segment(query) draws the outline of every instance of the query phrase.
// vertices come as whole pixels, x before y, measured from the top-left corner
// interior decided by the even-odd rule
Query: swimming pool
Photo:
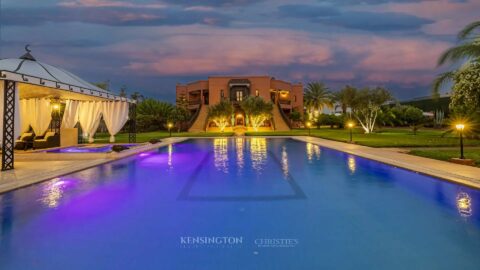
[[[0,269],[275,269],[480,269],[480,191],[315,145],[290,139],[239,138],[190,140],[83,171],[1,195]]]
[[[106,145],[95,146],[83,145],[66,147],[47,150],[44,152],[51,153],[102,153],[111,152],[112,150],[113,144],[108,144]],[[120,144],[122,145],[130,148],[134,147],[138,144]]]

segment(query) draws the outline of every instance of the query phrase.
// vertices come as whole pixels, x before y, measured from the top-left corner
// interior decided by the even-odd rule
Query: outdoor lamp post
[[[353,138],[352,134],[353,136],[352,131],[354,126],[353,122],[349,122],[348,124],[347,122],[347,125],[349,129],[349,133],[350,137],[349,141],[351,144],[352,140],[352,136]]]
[[[311,124],[312,123],[308,122],[307,121],[306,126],[308,129],[308,134],[310,137],[311,133]]]
[[[464,124],[460,123],[455,125],[456,128],[459,133],[460,137],[460,159],[465,159],[464,155],[463,142],[463,133],[465,126]]]
[[[172,135],[172,131],[171,130],[173,126],[173,124],[172,123],[169,123],[167,124],[168,128],[170,138]]]

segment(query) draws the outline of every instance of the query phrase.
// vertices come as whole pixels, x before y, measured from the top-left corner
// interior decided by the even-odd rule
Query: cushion
[[[47,132],[44,137],[44,139],[48,139],[46,138],[51,137],[55,135],[55,132]]]
[[[20,138],[19,140],[22,141],[27,137],[33,136],[33,133],[23,133]]]

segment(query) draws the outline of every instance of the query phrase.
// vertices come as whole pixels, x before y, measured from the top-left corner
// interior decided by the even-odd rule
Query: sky
[[[175,102],[175,84],[204,79],[212,75],[269,75],[279,79],[295,82],[323,81],[333,92],[348,84],[359,87],[387,87],[399,101],[429,95],[433,78],[444,70],[435,66],[441,52],[456,44],[456,33],[465,25],[479,18],[480,0],[313,0],[297,1],[275,0],[136,0],[1,0],[1,47],[0,58],[16,58],[23,54],[25,44],[31,44],[32,54],[40,61],[64,68],[91,82],[110,81],[112,91],[116,92],[124,85],[130,93],[138,91],[146,96]]]

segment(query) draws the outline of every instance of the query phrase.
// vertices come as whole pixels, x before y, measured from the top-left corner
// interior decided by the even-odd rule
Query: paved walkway
[[[461,165],[449,162],[431,159],[398,152],[391,148],[387,149],[377,148],[339,142],[318,138],[301,136],[293,137],[293,138],[299,140],[314,143],[326,147],[377,161],[428,175],[480,189],[480,168],[471,166]]]

